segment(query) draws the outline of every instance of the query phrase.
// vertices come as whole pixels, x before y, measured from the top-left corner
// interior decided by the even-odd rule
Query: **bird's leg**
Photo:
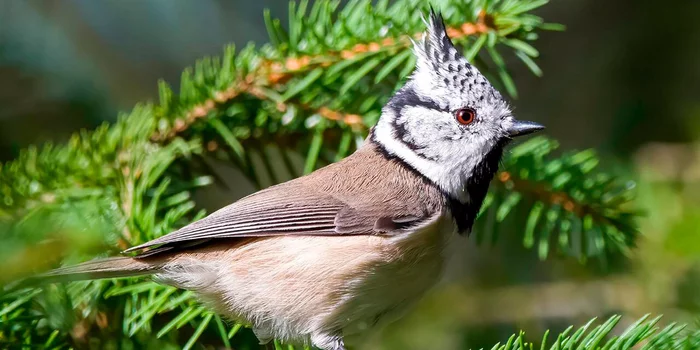
[[[333,334],[320,334],[310,337],[313,345],[323,350],[346,350],[345,344],[341,335]]]
[[[346,348],[342,339],[343,338],[338,338],[333,346],[332,350],[346,350]]]
[[[260,345],[264,345],[264,349],[269,350],[273,350],[276,348],[275,347],[272,334],[268,331],[263,329],[257,328],[252,328],[253,332],[258,339]]]

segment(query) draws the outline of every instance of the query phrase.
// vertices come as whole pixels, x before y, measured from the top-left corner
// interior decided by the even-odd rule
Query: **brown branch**
[[[535,197],[545,202],[556,205],[561,205],[565,210],[573,213],[580,217],[582,217],[593,211],[585,205],[578,203],[567,194],[563,192],[552,192],[543,187],[526,180],[524,180],[514,177],[509,171],[501,171],[497,177],[498,181],[504,184],[511,183],[519,190],[529,192],[535,195]]]
[[[215,98],[206,100],[203,104],[198,105],[193,108],[186,114],[184,118],[176,119],[172,129],[165,134],[157,133],[150,138],[155,142],[165,142],[188,129],[193,124],[198,120],[203,118],[221,105],[225,104],[242,93],[246,93],[262,100],[267,99],[260,87],[265,85],[252,85],[244,82],[236,84],[225,91],[220,91],[215,93]],[[297,103],[278,103],[277,108],[280,112],[284,112],[292,105],[319,115],[327,119],[337,121],[341,121],[354,129],[362,129],[366,128],[360,115],[335,111],[325,106],[315,109],[308,105]]]
[[[276,106],[279,112],[286,112],[290,107],[292,105],[296,106],[304,110],[312,112],[313,114],[317,114],[327,119],[335,121],[341,121],[355,129],[364,129],[365,127],[361,116],[356,114],[351,114],[335,111],[325,106],[315,109],[307,104],[297,103],[293,104],[280,102]],[[259,88],[253,86],[247,92],[261,100],[267,98],[266,97]]]
[[[268,61],[263,63],[263,67],[267,69],[267,81],[272,84],[283,83],[290,79],[297,71],[319,67],[326,67],[331,65],[335,61],[351,59],[357,55],[369,52],[376,52],[382,49],[406,47],[410,45],[409,35],[396,38],[386,38],[378,42],[364,43],[360,43],[355,45],[349,49],[333,52],[329,52],[323,55],[305,56],[289,58],[284,62],[272,62]],[[476,23],[465,23],[458,27],[450,27],[446,29],[448,36],[454,39],[460,39],[468,36],[487,33],[491,29],[495,29],[495,24],[492,16],[481,10]],[[412,38],[420,38],[424,33],[413,34]]]
[[[565,210],[574,214],[579,218],[583,218],[587,215],[591,215],[596,221],[606,223],[619,229],[619,224],[614,220],[608,218],[602,213],[591,206],[577,201],[566,193],[559,191],[551,191],[543,185],[535,182],[517,178],[507,171],[500,171],[496,178],[496,180],[504,185],[510,183],[521,192],[529,193],[535,198],[552,205],[560,205]]]
[[[357,44],[348,49],[317,55],[309,55],[287,58],[283,63],[272,60],[263,60],[256,70],[244,77],[238,79],[227,88],[223,90],[215,92],[213,97],[194,107],[181,118],[176,119],[172,129],[165,133],[157,133],[152,136],[153,142],[165,142],[181,133],[198,120],[203,118],[212,111],[235,98],[241,94],[246,93],[263,100],[268,98],[260,92],[260,87],[271,87],[286,83],[290,79],[301,72],[318,67],[327,67],[338,61],[350,59],[359,54],[387,49],[406,47],[410,45],[409,35],[396,38],[386,38],[378,42],[364,43]],[[473,35],[486,33],[491,29],[495,29],[495,24],[492,16],[482,11],[479,15],[476,23],[465,23],[458,27],[447,27],[447,34],[454,39],[458,39]],[[361,116],[354,114],[348,114],[333,110],[325,106],[315,110],[309,106],[299,105],[303,109],[308,110],[330,120],[341,121],[354,128],[366,129]],[[279,104],[277,110],[284,111],[288,108],[288,104]],[[416,33],[412,37],[419,38],[423,33]]]

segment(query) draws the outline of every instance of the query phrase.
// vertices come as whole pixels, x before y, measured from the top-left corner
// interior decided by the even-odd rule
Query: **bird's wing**
[[[395,216],[390,203],[348,203],[330,194],[321,192],[295,181],[292,181],[257,192],[213,213],[207,217],[166,235],[125,251],[126,252],[139,251],[145,256],[177,248],[182,248],[203,243],[212,239],[288,235],[350,235],[393,234],[431,217],[433,213],[410,213],[406,215]]]

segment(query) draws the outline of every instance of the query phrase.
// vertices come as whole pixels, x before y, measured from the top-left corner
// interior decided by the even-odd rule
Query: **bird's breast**
[[[449,258],[447,246],[454,235],[454,224],[449,217],[437,216],[409,232],[377,241],[375,248],[375,258],[367,261],[357,269],[358,273],[346,279],[347,291],[344,302],[340,303],[336,311],[337,322],[348,321],[344,326],[343,335],[350,336],[371,329],[376,329],[394,320],[407,310],[409,306],[421,298],[441,277],[445,269],[446,262]]]
[[[252,325],[259,334],[296,343],[306,343],[315,334],[329,334],[340,332],[345,336],[362,333],[398,316],[437,282],[445,266],[447,244],[454,231],[452,220],[439,214],[411,230],[391,236],[367,235],[345,236],[304,236],[292,235],[257,239],[231,247],[223,244],[172,261],[166,271],[157,277],[164,282],[195,291],[220,312],[232,318]]]

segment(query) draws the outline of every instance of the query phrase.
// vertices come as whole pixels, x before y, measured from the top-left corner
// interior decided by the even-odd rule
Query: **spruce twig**
[[[211,92],[213,97],[202,102],[183,112],[182,117],[175,117],[173,128],[168,131],[162,130],[152,136],[152,141],[165,142],[186,130],[191,125],[242,94],[248,94],[262,100],[270,98],[261,89],[279,87],[278,85],[287,83],[293,77],[303,75],[316,68],[327,68],[336,63],[353,59],[362,54],[406,48],[411,45],[410,37],[417,39],[422,36],[422,31],[410,36],[405,35],[394,38],[388,37],[380,41],[355,44],[349,48],[312,55],[305,55],[298,57],[287,57],[280,60],[263,58],[256,68],[251,72],[242,77],[237,78],[233,83],[221,90]],[[458,43],[468,36],[476,36],[488,33],[491,30],[497,30],[493,16],[482,10],[479,14],[477,22],[467,22],[460,25],[447,28],[448,35]],[[309,105],[299,104],[303,109],[319,115],[330,120],[342,122],[352,127],[366,128],[362,117],[356,114],[348,114],[333,110],[324,106],[314,110]],[[283,114],[290,106],[283,102],[277,102],[277,109]],[[236,77],[243,74],[236,72]]]
[[[173,230],[205,215],[195,211],[190,191],[213,182],[200,168],[185,175],[177,169],[192,162],[191,155],[222,157],[241,169],[252,182],[273,167],[263,161],[264,169],[255,169],[250,153],[263,154],[264,147],[275,144],[290,175],[299,173],[289,158],[289,153],[308,154],[304,170],[314,170],[319,160],[331,160],[349,154],[378,117],[385,100],[414,67],[409,38],[422,30],[421,11],[405,11],[426,6],[423,0],[376,1],[357,0],[340,9],[339,2],[291,3],[289,29],[282,28],[277,20],[265,16],[272,43],[258,48],[249,46],[237,52],[229,45],[221,58],[205,58],[183,72],[178,95],[164,82],[159,83],[160,103],[140,105],[112,125],[76,134],[66,145],[46,145],[23,150],[16,160],[0,165],[0,224],[8,245],[28,246],[51,236],[47,232],[84,232],[86,226],[96,230],[83,236],[65,238],[71,242],[93,242],[78,250],[89,256],[106,232],[110,246],[140,243]],[[107,337],[141,344],[141,334],[168,343],[171,332],[189,327],[189,345],[214,334],[217,340],[224,334],[220,322],[183,292],[135,279],[101,281],[69,286],[64,302],[58,304],[49,293],[2,296],[0,343],[42,343],[61,348],[69,344],[67,331],[55,331],[47,320],[54,315],[74,313],[65,304],[78,306],[85,330],[98,329]],[[547,240],[558,232],[567,242],[592,236],[594,248],[601,237],[607,248],[629,247],[635,229],[616,225],[614,219],[626,224],[632,221],[622,207],[632,190],[615,193],[620,187],[598,176],[587,182],[595,157],[544,157],[551,149],[551,141],[519,146],[509,157],[499,187],[511,187],[522,197],[489,200],[496,217],[502,220],[523,198],[544,203],[525,236],[526,245],[539,239],[539,252],[548,252]],[[536,75],[541,73],[533,59],[539,54],[530,44],[541,30],[561,29],[530,13],[547,1],[478,1],[447,1],[442,8],[451,36],[485,73],[498,77],[501,86],[515,96],[515,86],[496,47],[513,51]],[[112,328],[101,328],[96,319],[101,308],[109,308]],[[86,259],[62,252],[48,259]],[[575,251],[575,255],[596,256],[601,250]],[[228,333],[228,339],[240,329],[239,324]],[[563,206],[562,215],[550,215]]]

